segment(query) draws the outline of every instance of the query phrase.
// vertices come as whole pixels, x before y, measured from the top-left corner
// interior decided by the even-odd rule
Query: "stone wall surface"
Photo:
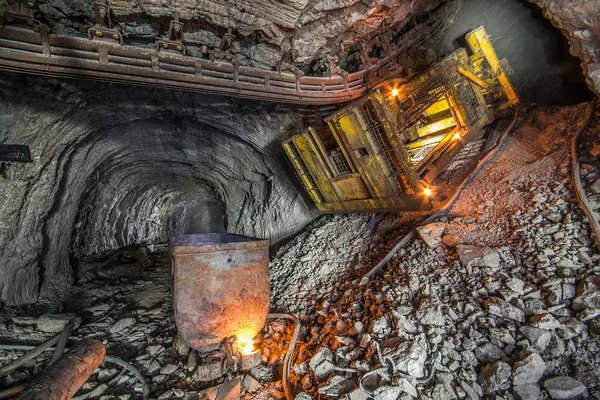
[[[274,68],[288,49],[293,45],[298,51],[298,63],[307,65],[322,53],[328,53],[343,41],[368,36],[374,29],[384,29],[427,7],[440,3],[440,0],[341,0],[216,0],[164,0],[111,0],[115,25],[122,33],[126,43],[154,47],[154,40],[167,35],[170,20],[175,13],[184,24],[184,41],[190,55],[199,55],[202,44],[211,49],[219,46],[222,34],[230,27],[237,36],[232,52],[243,64],[266,68]],[[40,20],[48,24],[53,32],[75,36],[87,36],[87,29],[94,24],[93,0],[53,0],[39,3]],[[0,11],[5,8],[7,0],[0,0]]]
[[[116,85],[50,80],[25,75],[1,74],[0,79],[0,143],[28,144],[35,162],[10,165],[0,185],[0,300],[8,305],[34,302],[40,293],[58,293],[72,281],[69,258],[99,254],[133,243],[164,243],[170,234],[225,229],[230,232],[271,239],[272,243],[295,233],[316,216],[299,194],[290,172],[281,167],[282,150],[278,138],[302,125],[300,110],[292,107],[191,94]]]
[[[70,257],[94,255],[134,243],[164,243],[169,235],[191,231],[217,230],[268,238],[274,243],[297,232],[316,217],[284,160],[279,140],[305,127],[305,110],[291,106],[124,86],[37,78],[3,73],[0,77],[0,143],[28,144],[32,150],[34,163],[9,166],[6,178],[0,177],[0,301],[11,305],[35,302],[41,294],[60,293],[71,281]],[[219,46],[219,36],[230,26],[239,33],[233,50],[249,64],[272,68],[292,44],[300,51],[300,63],[308,63],[344,42],[370,35],[439,2],[423,0],[408,1],[306,0],[282,1],[271,0],[201,1],[112,0],[116,22],[130,44],[153,46],[154,40],[164,35],[173,12],[186,22],[186,44]],[[581,58],[589,85],[600,91],[600,65],[598,61],[599,11],[596,1],[531,0],[569,37],[572,53]],[[48,23],[54,33],[83,35],[92,23],[92,0],[55,0],[39,3],[41,21]],[[0,12],[6,7],[6,1],[0,0]]]
[[[600,97],[600,3],[596,1],[584,0],[529,0],[543,9],[545,16],[551,20],[555,26],[559,27],[569,40],[571,53],[582,60],[582,67],[586,76],[588,85]]]

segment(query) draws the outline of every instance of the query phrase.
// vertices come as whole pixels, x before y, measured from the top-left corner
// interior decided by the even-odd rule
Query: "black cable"
[[[591,206],[584,191],[580,176],[580,169],[578,153],[579,138],[591,120],[596,102],[592,101],[588,109],[584,118],[584,122],[573,137],[571,145],[572,167],[572,178],[577,198],[580,204],[581,208],[588,220],[592,229],[597,248],[600,250],[600,225],[595,217]]]

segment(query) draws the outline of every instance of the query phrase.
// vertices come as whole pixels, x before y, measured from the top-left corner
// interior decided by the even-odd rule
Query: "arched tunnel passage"
[[[86,256],[102,254],[109,250],[135,243],[157,244],[166,242],[169,235],[195,229],[199,233],[225,229],[226,207],[230,205],[229,212],[234,222],[239,199],[232,195],[228,186],[232,181],[240,180],[240,192],[242,196],[244,177],[240,171],[245,163],[255,165],[260,169],[260,156],[252,156],[242,141],[227,141],[227,146],[219,137],[223,135],[219,130],[194,122],[184,123],[151,119],[106,128],[93,137],[88,145],[78,151],[87,154],[98,154],[98,160],[90,166],[77,209],[72,249],[73,256]],[[269,175],[269,169],[263,165],[263,175]]]
[[[135,243],[165,243],[170,233],[225,229],[251,236],[270,238],[273,243],[296,232],[314,218],[315,214],[298,194],[288,175],[277,166],[282,148],[273,144],[280,133],[300,124],[302,116],[291,106],[282,106],[115,85],[105,86],[91,83],[47,80],[8,74],[0,95],[7,106],[2,114],[4,134],[8,141],[28,142],[34,155],[33,169],[10,169],[11,190],[16,190],[20,178],[28,182],[23,192],[6,192],[2,226],[7,227],[17,224],[23,228],[17,230],[3,229],[2,254],[8,261],[0,279],[6,279],[1,298],[9,304],[36,301],[41,286],[42,295],[54,298],[71,284],[69,256],[78,257],[98,255]],[[30,108],[32,117],[21,118],[23,107]],[[32,109],[28,99],[33,97],[38,99]],[[16,247],[10,243],[22,243]]]
[[[223,203],[218,199],[208,183],[188,177],[184,179],[169,175],[161,169],[160,164],[154,160],[150,162],[130,162],[137,171],[131,178],[134,182],[124,178],[111,187],[110,179],[119,179],[118,175],[112,175],[103,182],[102,175],[110,172],[105,171],[94,174],[88,183],[80,204],[75,221],[70,254],[75,257],[99,255],[118,248],[133,244],[153,245],[166,243],[170,236],[195,233],[220,232],[225,231],[226,212]],[[143,173],[144,168],[149,168],[153,172]]]

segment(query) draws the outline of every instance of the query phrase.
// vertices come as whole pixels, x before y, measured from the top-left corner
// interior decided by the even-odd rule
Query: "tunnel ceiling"
[[[359,70],[372,69],[375,60],[393,55],[394,61],[406,70],[414,58],[424,57],[425,50],[439,48],[437,44],[454,21],[465,0],[343,0],[300,0],[292,1],[270,0],[209,1],[201,0],[182,1],[168,0],[159,2],[152,0],[108,0],[113,15],[112,24],[122,35],[124,43],[141,48],[156,49],[156,41],[167,37],[171,20],[176,16],[184,23],[182,38],[187,56],[203,58],[218,48],[229,28],[235,37],[228,51],[240,65],[274,71],[282,63],[292,63],[305,74],[321,76],[331,73],[333,67],[352,73]],[[570,52],[581,59],[588,86],[598,94],[600,86],[600,54],[597,50],[600,31],[600,7],[596,3],[583,0],[528,0],[540,7],[544,14],[569,40]],[[95,24],[93,0],[44,0],[36,2],[38,20],[49,26],[52,34],[87,38],[89,28]],[[5,11],[14,0],[0,0],[0,12]],[[374,69],[390,78],[385,62]],[[411,31],[415,32],[421,30],[427,31],[426,36],[406,33]]]
[[[245,65],[267,68],[274,68],[288,50],[294,47],[298,52],[297,64],[307,67],[315,58],[320,59],[331,52],[340,53],[341,45],[347,48],[361,39],[368,39],[420,12],[425,11],[444,1],[440,0],[423,0],[401,1],[379,0],[370,1],[354,0],[271,0],[263,1],[247,0],[227,1],[197,0],[185,1],[169,0],[165,1],[143,0],[128,1],[110,0],[116,25],[123,35],[126,42],[154,48],[154,40],[166,35],[169,27],[169,21],[176,13],[181,21],[185,22],[183,33],[187,52],[191,55],[199,55],[203,44],[211,49],[219,46],[223,34],[230,28],[236,36],[232,52]],[[54,33],[85,37],[94,20],[92,1],[67,0],[55,1],[47,0],[39,3],[40,20],[48,24]]]

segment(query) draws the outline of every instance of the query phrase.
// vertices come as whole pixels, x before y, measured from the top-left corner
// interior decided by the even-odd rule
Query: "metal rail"
[[[333,77],[314,77],[260,70],[225,61],[219,62],[113,43],[51,34],[47,34],[47,29],[43,24],[39,33],[16,27],[0,27],[0,70],[73,78],[79,78],[177,89],[181,90],[226,95],[251,99],[267,100],[299,104],[325,105],[351,101],[364,95],[367,89],[363,78],[365,71]]]
[[[45,24],[33,25],[36,31],[16,25],[0,26],[0,70],[70,78],[77,78],[158,87],[262,100],[311,105],[339,104],[360,98],[373,86],[390,77],[385,74],[380,77],[378,71],[396,63],[398,56],[412,46],[423,47],[437,38],[448,28],[460,8],[461,0],[452,0],[431,12],[428,19],[416,24],[405,33],[390,31],[386,37],[390,46],[381,59],[371,61],[366,68],[353,73],[344,73],[327,77],[306,76],[302,73],[282,73],[241,66],[237,62],[225,61],[215,61],[121,44],[122,36],[118,42],[72,37],[50,33]],[[373,46],[381,39],[378,35],[366,48]]]
[[[511,122],[496,141],[493,148],[489,150],[467,177],[462,181],[453,195],[440,209],[419,224],[419,226],[423,226],[433,222],[439,217],[445,214],[456,202],[466,186],[470,183],[479,172],[497,152],[504,141],[511,132],[515,126],[519,116],[519,109],[516,108]],[[370,281],[380,270],[384,268],[387,264],[398,251],[409,243],[416,233],[416,227],[409,231],[406,235],[402,237],[380,262],[363,276],[359,284],[361,286],[367,285]]]

